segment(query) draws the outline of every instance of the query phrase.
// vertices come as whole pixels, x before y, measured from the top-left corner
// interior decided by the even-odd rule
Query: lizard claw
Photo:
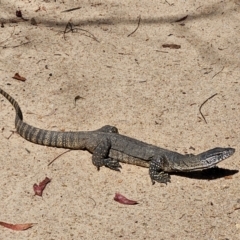
[[[156,175],[152,175],[151,178],[153,186],[155,184],[155,180],[156,181],[160,183],[165,183],[167,186],[168,181],[170,183],[171,181],[170,180],[171,178],[169,174],[164,172],[160,172],[160,173]]]
[[[149,168],[149,174],[153,185],[154,183],[155,185],[155,181],[160,182],[158,183],[163,183],[168,184],[166,183],[170,182],[170,178],[171,178],[169,174],[163,171],[165,164],[166,166],[167,161],[165,157],[166,156],[161,156],[163,157],[155,158],[151,158],[151,160]]]
[[[116,171],[120,171],[120,168],[122,168],[118,161],[114,159],[110,158],[106,158],[105,160],[104,158],[104,166]]]

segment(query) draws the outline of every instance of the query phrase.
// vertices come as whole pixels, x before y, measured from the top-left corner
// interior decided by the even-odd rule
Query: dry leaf
[[[114,200],[120,203],[128,205],[133,205],[138,204],[138,202],[134,200],[127,199],[127,198],[119,193],[115,193],[115,195]]]
[[[22,81],[26,81],[26,78],[23,77],[18,74],[20,73],[15,73],[14,77],[12,78],[14,79]]]
[[[165,48],[177,49],[181,48],[181,46],[176,44],[163,44],[162,47]]]
[[[4,222],[0,222],[0,225],[7,228],[18,231],[21,231],[26,230],[32,227],[33,225],[33,223],[19,224],[12,224]]]
[[[35,193],[35,195],[40,196],[42,196],[43,191],[48,183],[52,180],[51,179],[50,180],[47,176],[43,181],[39,183],[39,185],[36,184],[36,182],[33,186],[33,189]]]

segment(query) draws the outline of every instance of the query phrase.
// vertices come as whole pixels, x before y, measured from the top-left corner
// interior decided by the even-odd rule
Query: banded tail
[[[23,121],[23,115],[21,110],[18,104],[15,100],[15,99],[10,96],[10,95],[0,88],[0,93],[12,104],[16,111],[15,123],[15,127],[16,125],[19,120],[22,121]]]
[[[84,144],[85,143],[80,141],[80,139],[79,132],[61,132],[45,130],[38,128],[32,126],[24,122],[23,121],[23,115],[19,105],[18,104],[16,100],[3,90],[0,87],[0,94],[1,94],[12,104],[15,109],[16,113],[15,122],[15,126],[18,133],[25,139],[31,142],[41,145],[64,148],[75,149],[83,149],[85,148]]]

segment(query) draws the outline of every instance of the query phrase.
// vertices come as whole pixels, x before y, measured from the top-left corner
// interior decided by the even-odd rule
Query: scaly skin
[[[135,139],[119,134],[117,128],[109,125],[103,127],[97,130],[93,131],[65,132],[61,132],[45,130],[34,127],[24,122],[21,110],[17,102],[8,94],[0,88],[0,92],[14,107],[16,111],[15,126],[18,133],[25,139],[34,143],[47,146],[79,150],[86,150],[92,153],[92,162],[99,170],[103,165],[118,172],[121,167],[120,162],[136,165],[149,168],[149,174],[154,185],[155,181],[163,183],[170,182],[170,176],[167,172],[183,172],[200,170],[213,167],[221,161],[231,156],[236,150],[232,148],[215,148],[194,156],[191,154],[185,155],[145,143]]]

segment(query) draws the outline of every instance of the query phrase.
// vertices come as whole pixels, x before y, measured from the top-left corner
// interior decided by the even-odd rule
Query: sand
[[[93,0],[73,1],[1,0],[0,69],[1,77],[0,86],[20,103],[26,123],[45,129],[61,131],[95,130],[107,124],[116,126],[120,133],[173,151],[196,154],[215,147],[233,147],[237,151],[232,157],[218,164],[220,173],[216,170],[203,174],[171,175],[171,184],[151,184],[147,169],[122,163],[122,173],[112,171],[104,167],[98,172],[91,162],[91,154],[83,151],[71,151],[64,154],[48,166],[49,162],[66,150],[41,146],[28,142],[15,133],[11,135],[14,130],[14,108],[0,95],[0,140],[1,150],[0,165],[1,186],[0,197],[1,221],[13,223],[36,223],[31,229],[19,232],[0,227],[0,239],[68,239],[238,239],[240,234],[240,192],[239,188],[240,150],[240,69],[240,1],[163,1],[110,1]],[[52,179],[45,189],[42,197],[34,196],[33,184],[42,181],[46,176]],[[116,191],[140,203],[131,207],[117,203],[113,199]],[[206,123],[198,110],[201,104],[214,94],[218,94],[201,106]],[[12,78],[16,72],[27,79],[23,82]],[[15,16],[16,10],[20,10],[25,21]],[[64,11],[80,7],[72,11]]]

